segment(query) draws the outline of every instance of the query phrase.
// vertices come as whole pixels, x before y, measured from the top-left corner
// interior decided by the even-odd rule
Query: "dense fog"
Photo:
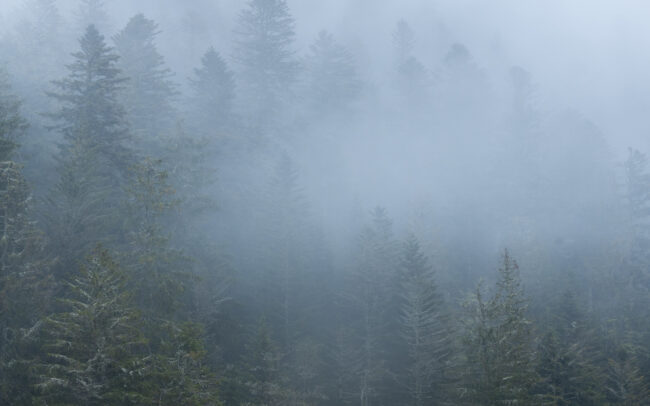
[[[650,170],[647,166],[650,97],[649,6],[645,1],[436,1],[160,0],[2,0],[0,14],[0,405],[503,405],[650,405]]]

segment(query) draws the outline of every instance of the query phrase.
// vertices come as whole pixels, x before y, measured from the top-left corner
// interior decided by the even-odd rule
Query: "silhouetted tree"
[[[285,0],[250,0],[239,16],[238,25],[235,30],[236,38],[234,58],[238,66],[238,76],[244,110],[249,121],[257,127],[263,130],[273,129],[277,124],[283,106],[287,101],[290,86],[295,82],[298,69],[298,65],[292,49],[295,35],[294,30],[294,21]]]
[[[93,26],[89,26],[85,34],[80,40],[81,50],[73,55],[74,61],[68,66],[69,76],[53,83],[60,91],[47,94],[60,103],[60,110],[49,115],[57,124],[53,127],[64,136],[57,155],[59,180],[51,191],[47,216],[48,235],[52,237],[53,249],[61,258],[58,269],[63,273],[70,272],[97,241],[104,241],[116,238],[119,233],[115,218],[122,196],[121,187],[124,183],[126,169],[134,157],[126,145],[129,135],[122,106],[117,101],[117,95],[124,80],[115,64],[118,58],[105,43],[103,38]]]
[[[125,27],[112,38],[115,44],[115,50],[120,57],[117,64],[124,76],[128,78],[120,95],[120,100],[125,108],[136,145],[139,150],[145,151],[143,154],[161,156],[161,136],[165,131],[169,131],[174,121],[175,112],[172,103],[177,92],[171,80],[172,72],[165,65],[164,59],[157,49],[155,42],[156,37],[159,33],[157,24],[152,20],[148,19],[142,14],[137,14],[130,19]]]
[[[201,59],[201,67],[194,69],[194,76],[190,81],[193,92],[191,97],[193,109],[190,114],[195,117],[196,127],[206,134],[212,137],[218,137],[229,136],[228,131],[232,131],[234,122],[233,107],[235,96],[235,86],[234,75],[228,67],[226,61],[211,46]]]

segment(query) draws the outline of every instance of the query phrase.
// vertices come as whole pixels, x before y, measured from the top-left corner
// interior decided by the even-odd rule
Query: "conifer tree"
[[[264,130],[274,129],[278,119],[277,115],[281,113],[281,106],[287,102],[288,89],[295,81],[298,70],[298,64],[294,57],[293,44],[295,35],[294,30],[294,21],[290,14],[286,0],[250,0],[239,16],[238,26],[235,30],[236,38],[234,58],[238,66],[238,77],[243,99],[244,109],[247,116],[257,128]]]
[[[245,380],[244,383],[247,388],[248,397],[243,404],[279,405],[278,401],[282,396],[279,367],[280,355],[275,343],[272,338],[269,328],[265,320],[261,319],[257,324],[256,328],[249,338],[245,357],[242,361],[245,371],[243,376]]]
[[[141,384],[146,372],[146,360],[140,349],[146,342],[140,331],[142,324],[137,312],[131,304],[130,295],[126,287],[127,277],[106,251],[98,248],[87,260],[69,284],[69,295],[62,299],[65,311],[49,316],[42,327],[43,345],[46,356],[39,368],[41,381],[38,386],[42,394],[42,400],[48,404],[120,405],[131,404],[143,404],[146,398]]]
[[[404,98],[409,111],[422,106],[426,100],[429,83],[429,79],[427,69],[413,53],[415,41],[415,35],[409,24],[404,20],[400,20],[397,24],[396,28],[393,33],[393,40],[396,60],[397,88],[400,96]]]
[[[346,48],[336,42],[331,34],[325,31],[321,31],[316,39],[310,47],[310,52],[305,61],[307,98],[310,102],[313,113],[320,117],[326,117],[333,112],[346,111],[359,96],[361,89],[361,85],[352,56]]]
[[[62,106],[57,112],[50,114],[63,138],[57,158],[59,180],[52,190],[48,200],[50,207],[47,216],[48,233],[52,238],[54,252],[61,256],[58,268],[63,275],[72,270],[96,242],[117,239],[120,230],[116,222],[116,212],[122,199],[121,187],[124,183],[126,169],[134,156],[127,146],[128,134],[123,108],[117,101],[117,94],[124,80],[116,66],[117,57],[105,43],[103,38],[93,26],[89,26],[80,41],[81,50],[73,54],[74,60],[68,67],[69,77],[53,82],[59,91],[47,94]]]
[[[351,355],[344,364],[342,373],[348,375],[353,379],[345,390],[345,396],[360,399],[360,405],[367,406],[377,404],[384,393],[392,389],[390,375],[388,369],[386,357],[387,344],[393,343],[398,330],[391,328],[399,324],[392,317],[393,292],[390,287],[397,285],[397,254],[392,232],[392,223],[383,208],[378,207],[372,211],[372,224],[362,232],[359,242],[359,253],[356,266],[350,276],[349,285],[351,289],[346,292],[350,322],[354,327],[346,336],[346,342],[340,349]]]
[[[503,255],[502,265],[499,270],[499,277],[494,295],[485,300],[480,285],[475,294],[473,303],[468,304],[469,322],[465,338],[467,365],[464,373],[465,385],[463,396],[472,404],[476,402],[487,405],[513,404],[531,402],[530,392],[537,379],[533,366],[531,323],[526,317],[527,301],[522,288],[519,275],[519,267],[506,250]]]
[[[235,86],[234,75],[223,58],[214,48],[210,47],[202,57],[200,67],[194,70],[194,76],[190,81],[193,92],[192,97],[193,110],[192,115],[196,117],[196,126],[211,136],[227,136],[224,131],[233,130],[232,125],[234,124],[233,109],[235,94]]]
[[[47,274],[50,263],[45,260],[44,240],[31,217],[31,198],[30,191],[22,174],[22,167],[13,161],[15,148],[27,125],[19,111],[20,103],[10,92],[9,87],[4,78],[0,78],[0,404],[25,404],[32,393],[28,389],[31,379],[29,372],[29,362],[34,354],[31,334],[33,326],[37,325],[51,293],[51,281]]]
[[[623,345],[618,348],[616,356],[608,359],[607,378],[605,386],[607,390],[607,396],[613,404],[627,406],[640,405],[647,401],[650,397],[650,387],[648,383],[647,378],[643,376],[638,366],[637,359],[634,348],[628,345]]]
[[[177,93],[175,86],[171,81],[172,73],[165,65],[164,59],[157,49],[155,42],[156,37],[159,33],[157,24],[152,20],[148,19],[142,14],[137,14],[130,19],[127,24],[113,39],[116,51],[120,58],[117,65],[122,71],[123,75],[128,78],[120,95],[120,99],[126,110],[130,126],[138,149],[143,150],[143,155],[150,155],[161,156],[160,134],[171,128],[175,114],[172,102]]]
[[[402,251],[401,265],[402,271],[401,278],[402,282],[401,319],[403,338],[406,344],[408,357],[406,364],[407,379],[400,379],[407,385],[410,404],[420,406],[427,404],[434,400],[444,401],[449,367],[448,362],[452,356],[451,337],[447,321],[442,308],[442,301],[433,278],[433,271],[426,258],[421,251],[419,243],[414,236],[409,236]]]
[[[87,26],[94,25],[101,32],[107,32],[111,29],[109,18],[105,8],[105,0],[81,0],[76,13],[77,21],[81,30],[85,30]]]
[[[161,224],[161,218],[177,206],[178,202],[168,182],[168,174],[161,166],[161,161],[146,158],[141,162],[131,167],[131,180],[127,190],[127,205],[133,226],[128,236],[130,247],[129,254],[129,267],[134,279],[135,298],[139,308],[143,310],[146,321],[164,320],[172,317],[182,301],[185,258],[180,253],[169,246],[169,239]]]
[[[560,304],[553,311],[556,319],[555,323],[541,339],[537,351],[537,371],[541,381],[536,385],[545,402],[558,405],[571,404],[580,404],[591,405],[600,404],[604,399],[602,391],[604,379],[598,360],[598,355],[595,349],[593,336],[597,334],[595,330],[588,328],[588,320],[579,308],[573,291],[568,290],[563,294]]]

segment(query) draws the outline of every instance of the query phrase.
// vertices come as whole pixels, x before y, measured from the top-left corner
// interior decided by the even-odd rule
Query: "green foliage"
[[[131,303],[131,296],[127,289],[127,276],[104,249],[97,248],[68,285],[68,294],[60,300],[65,311],[52,315],[45,319],[42,329],[44,356],[43,363],[38,366],[40,381],[38,387],[42,394],[42,399],[48,404],[123,405],[130,404],[141,404],[143,396],[139,385],[146,374],[146,359],[141,350],[146,342],[141,333],[142,321]]]
[[[0,69],[0,161],[6,161],[11,159],[14,151],[18,145],[18,141],[24,134],[27,129],[27,123],[20,113],[21,102],[11,93],[11,89],[4,71]]]
[[[217,393],[217,382],[214,376],[203,363],[206,353],[203,340],[204,332],[201,325],[190,322],[181,324],[167,323],[157,333],[162,334],[164,338],[161,346],[150,362],[150,373],[148,377],[147,385],[152,400],[151,404],[171,405],[208,406],[220,405]]]
[[[298,69],[292,48],[295,36],[294,23],[285,0],[250,0],[240,15],[237,28],[235,30],[236,38],[234,58],[238,65],[242,92],[245,99],[248,116],[256,126],[265,129],[277,122],[280,105],[286,101],[288,87],[295,81]]]
[[[59,145],[58,164],[59,179],[47,199],[49,207],[46,217],[46,225],[53,242],[51,249],[61,258],[56,274],[64,275],[76,268],[77,264],[98,241],[112,242],[119,237],[120,232],[117,221],[117,213],[122,197],[121,186],[124,182],[125,167],[134,157],[126,145],[128,135],[123,109],[116,99],[120,86],[124,82],[116,65],[117,57],[105,43],[103,38],[93,26],[89,26],[80,42],[81,50],[73,54],[74,62],[68,66],[69,74],[66,78],[53,82],[59,91],[47,94],[61,105],[58,111],[49,115],[57,124],[53,127],[63,134],[63,143]]]
[[[130,184],[127,189],[127,206],[130,214],[129,218],[130,232],[128,236],[129,247],[128,256],[129,270],[133,277],[136,302],[149,320],[158,316],[169,317],[178,309],[183,296],[185,274],[183,265],[186,261],[182,254],[169,246],[168,239],[161,226],[160,219],[177,206],[178,202],[175,198],[173,189],[169,186],[167,172],[161,169],[162,161],[146,158],[140,163],[132,166]]]
[[[480,285],[477,289],[472,301],[466,304],[469,318],[464,339],[466,358],[466,365],[464,373],[464,386],[461,396],[470,402],[474,401],[486,405],[513,404],[531,402],[530,391],[537,379],[534,369],[533,358],[531,323],[526,317],[527,303],[521,285],[518,265],[505,250],[502,265],[499,271],[499,277],[494,295],[486,300]]]
[[[386,358],[387,344],[393,343],[391,339],[399,332],[390,328],[393,324],[391,308],[393,303],[391,287],[397,285],[397,247],[393,238],[391,221],[383,208],[378,207],[371,212],[372,223],[362,231],[359,241],[356,265],[350,275],[349,288],[345,293],[347,305],[346,311],[350,312],[350,324],[353,328],[343,333],[339,351],[348,355],[339,366],[343,369],[340,373],[350,377],[349,381],[345,382],[342,390],[344,399],[358,398],[364,406],[373,404],[381,397],[381,393],[389,388],[385,383],[389,375]]]
[[[435,284],[433,271],[427,259],[421,251],[419,243],[412,234],[407,240],[402,251],[401,260],[401,297],[401,321],[403,338],[407,348],[408,359],[406,363],[407,379],[402,379],[408,388],[410,399],[410,404],[419,406],[427,404],[435,399],[443,401],[450,368],[449,363],[453,350],[451,341],[450,326],[444,313],[442,299]]]
[[[23,404],[31,394],[29,387],[33,380],[29,372],[29,362],[34,356],[34,329],[38,327],[38,319],[48,304],[52,289],[52,281],[48,274],[51,263],[45,259],[45,245],[41,234],[36,228],[30,216],[30,194],[19,165],[11,161],[2,161],[0,165],[0,404]]]

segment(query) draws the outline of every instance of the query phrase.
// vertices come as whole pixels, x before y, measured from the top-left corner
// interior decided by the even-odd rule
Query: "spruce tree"
[[[183,281],[187,275],[186,268],[187,262],[183,255],[169,246],[169,238],[161,223],[161,219],[177,206],[178,202],[168,182],[168,173],[161,167],[162,161],[146,158],[142,162],[132,166],[130,183],[127,189],[127,207],[130,222],[133,226],[127,237],[130,248],[127,254],[129,271],[133,275],[136,304],[143,310],[146,319],[154,327],[158,320],[169,320],[182,307],[184,286]]]
[[[314,115],[324,118],[337,111],[347,111],[351,105],[360,95],[361,85],[352,56],[346,48],[336,42],[331,34],[325,31],[321,31],[316,39],[310,47],[310,54],[305,58],[306,88],[306,97],[310,104]]]
[[[437,290],[432,269],[423,253],[416,238],[411,235],[406,242],[401,255],[401,323],[403,339],[406,345],[407,353],[405,378],[400,379],[408,387],[409,404],[420,406],[429,404],[433,401],[440,402],[445,400],[446,382],[449,378],[449,363],[452,353],[451,335],[449,331],[450,326],[444,314],[442,299]]]
[[[44,363],[38,367],[40,379],[39,388],[42,400],[48,404],[123,405],[147,403],[142,381],[147,372],[147,357],[141,350],[146,342],[141,333],[142,321],[132,304],[125,273],[106,251],[98,248],[87,260],[69,283],[69,295],[61,300],[64,310],[47,318],[42,329],[44,356]]]
[[[173,123],[175,113],[172,104],[177,92],[171,80],[172,73],[165,65],[164,59],[158,51],[155,42],[156,37],[159,33],[157,24],[152,20],[148,19],[142,14],[137,14],[130,19],[127,24],[113,39],[115,46],[115,50],[120,57],[117,66],[122,70],[122,74],[128,78],[120,95],[120,99],[126,110],[130,126],[138,149],[142,151],[144,155],[151,155],[160,156],[162,147],[159,142],[161,133],[168,131]]]
[[[494,295],[486,300],[479,285],[473,298],[473,302],[468,304],[469,320],[464,341],[465,345],[466,367],[463,375],[465,380],[463,397],[472,404],[476,402],[486,405],[510,404],[531,402],[531,389],[538,379],[533,368],[532,336],[531,323],[526,317],[527,301],[522,288],[519,273],[519,267],[506,250],[503,255],[502,265],[499,270],[499,277]]]
[[[233,109],[235,94],[235,86],[234,75],[223,58],[214,48],[210,47],[202,57],[200,67],[194,70],[194,76],[190,81],[193,92],[191,99],[193,108],[191,114],[196,119],[196,127],[211,137],[217,136],[219,137],[231,135],[223,132],[232,131],[234,122]]]
[[[398,283],[398,273],[396,245],[392,234],[392,223],[383,208],[378,207],[371,212],[372,224],[364,229],[360,236],[356,263],[348,281],[349,290],[345,292],[349,321],[352,330],[343,332],[345,342],[340,346],[340,351],[348,354],[347,360],[343,361],[341,374],[348,375],[350,379],[342,389],[344,400],[351,398],[360,399],[360,405],[367,406],[377,404],[393,387],[387,363],[387,351],[398,336],[398,323],[394,318],[396,314],[394,292],[391,288]]]
[[[265,131],[277,129],[278,115],[282,113],[282,107],[288,100],[288,89],[295,81],[299,66],[294,56],[293,45],[295,35],[294,30],[294,21],[290,14],[286,0],[250,0],[239,16],[238,25],[235,31],[236,37],[234,58],[238,66],[238,77],[242,95],[242,101],[247,118],[257,128]]]
[[[426,101],[430,85],[429,75],[425,67],[413,53],[413,49],[415,42],[415,35],[408,23],[404,20],[400,20],[397,24],[395,31],[393,33],[393,39],[396,58],[396,82],[395,82],[399,96],[404,99],[407,109],[405,112],[410,112],[418,108],[422,108]]]
[[[122,106],[117,101],[117,95],[124,80],[115,64],[118,58],[105,43],[103,38],[93,26],[89,26],[80,41],[81,50],[73,54],[74,62],[68,66],[69,74],[66,78],[54,82],[58,92],[47,93],[61,105],[60,110],[48,115],[57,123],[53,127],[64,136],[57,155],[59,180],[48,197],[49,209],[46,213],[48,233],[53,243],[52,248],[61,258],[58,268],[62,275],[75,268],[77,261],[81,260],[96,242],[116,240],[120,233],[116,219],[117,211],[123,196],[121,189],[125,181],[126,170],[133,158],[133,154],[127,146],[129,135]]]
[[[85,30],[88,25],[93,25],[102,32],[106,32],[110,31],[111,26],[108,15],[105,8],[105,0],[80,0],[76,14],[77,22],[81,30]]]
[[[48,276],[50,262],[45,259],[45,243],[31,216],[32,201],[29,188],[22,174],[22,166],[13,161],[14,151],[27,126],[19,111],[20,103],[10,92],[9,87],[4,78],[0,78],[0,404],[27,404],[32,393],[29,385],[33,383],[29,370],[30,362],[35,353],[34,346],[33,327],[38,325],[38,321],[49,301],[52,281]]]

